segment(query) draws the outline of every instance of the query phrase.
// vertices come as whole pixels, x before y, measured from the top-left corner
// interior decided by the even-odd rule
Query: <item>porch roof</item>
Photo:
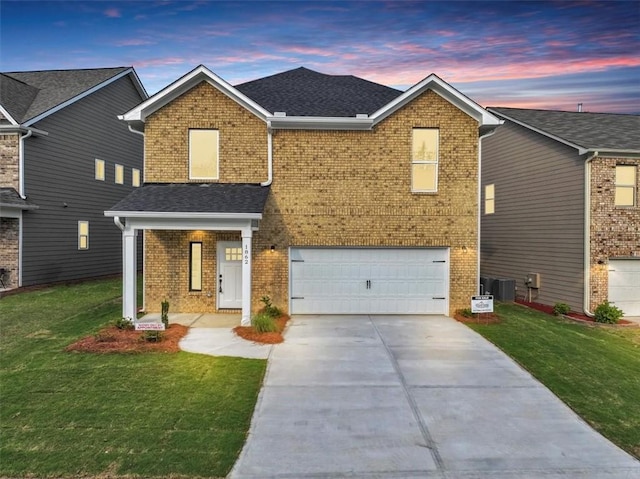
[[[38,209],[38,206],[26,199],[23,199],[14,188],[6,187],[0,187],[0,207],[5,208],[13,208],[17,209],[26,210]]]
[[[134,217],[138,216],[197,217],[236,217],[260,219],[267,199],[270,188],[261,186],[257,184],[227,184],[219,183],[207,184],[148,184],[136,189],[106,212],[104,216]]]

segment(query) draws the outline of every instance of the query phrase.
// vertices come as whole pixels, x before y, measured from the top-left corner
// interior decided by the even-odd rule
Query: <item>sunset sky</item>
[[[433,72],[482,105],[569,110],[574,112],[580,102],[586,111],[640,113],[640,1],[369,1],[347,2],[319,1],[152,1],[0,1],[0,70],[4,72],[32,70],[133,66],[151,95],[202,63],[233,85],[302,66],[328,74],[350,74],[404,90]]]

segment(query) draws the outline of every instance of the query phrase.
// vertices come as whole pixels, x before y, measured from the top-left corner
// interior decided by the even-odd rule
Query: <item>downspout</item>
[[[259,184],[262,186],[271,186],[273,179],[273,153],[272,136],[272,132],[271,123],[269,120],[267,123],[267,146],[268,152],[267,150],[268,156],[268,177],[266,181]]]
[[[114,216],[113,219],[116,226],[122,231],[124,231],[125,227],[123,223],[121,222],[119,217],[118,216]]]
[[[591,277],[590,272],[591,263],[590,246],[590,225],[591,181],[591,161],[599,155],[598,151],[594,151],[592,155],[585,160],[584,187],[584,242],[583,246],[584,250],[583,279],[584,286],[583,301],[583,310],[586,315],[590,317],[594,317],[594,313],[590,309],[590,291],[591,287],[590,282]]]
[[[496,133],[497,127],[487,133],[480,136],[478,143],[478,183],[477,202],[478,206],[477,227],[477,261],[476,290],[478,294],[485,292],[480,292],[480,274],[481,252],[481,227],[482,205],[481,201],[482,189],[482,164],[481,160],[482,146],[482,140]]]
[[[33,135],[33,130],[29,129],[25,134],[19,136],[19,164],[18,168],[19,172],[19,180],[18,190],[19,195],[22,199],[26,199],[24,180],[24,156],[25,158],[24,150],[25,146],[24,141]],[[19,220],[18,257],[18,287],[22,287],[23,279],[23,214],[21,211]]]

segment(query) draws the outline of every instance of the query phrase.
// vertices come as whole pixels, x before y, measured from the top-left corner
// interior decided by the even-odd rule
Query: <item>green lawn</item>
[[[183,352],[175,354],[158,353],[97,355],[64,352],[64,348],[78,338],[95,333],[101,326],[120,317],[121,281],[109,280],[52,288],[0,298],[0,476],[17,477],[121,476],[125,475],[156,476],[225,477],[233,465],[244,443],[266,366],[265,360],[205,356]]]
[[[585,325],[563,320],[514,304],[498,304],[495,309],[503,323],[492,325],[469,325],[475,330],[495,344],[529,371],[603,435],[636,457],[640,457],[640,328],[607,328]]]

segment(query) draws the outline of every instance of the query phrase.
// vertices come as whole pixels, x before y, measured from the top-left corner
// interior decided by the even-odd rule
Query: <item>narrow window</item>
[[[412,192],[437,192],[439,144],[439,130],[431,128],[414,128],[412,139]]]
[[[617,165],[616,168],[615,193],[615,206],[635,206],[636,190],[636,167],[628,165]]]
[[[95,160],[95,179],[100,181],[104,181],[105,179],[105,164],[104,160],[96,159]]]
[[[191,129],[189,132],[189,179],[218,179],[218,168],[219,134],[218,130]]]
[[[78,250],[89,250],[89,221],[78,221]]]
[[[140,185],[140,170],[138,169],[133,168],[132,171],[132,186],[135,187],[139,187]]]
[[[190,242],[190,282],[189,289],[192,291],[202,291],[202,242]]]
[[[118,184],[124,184],[124,168],[122,165],[116,164],[115,167],[115,183]]]
[[[490,184],[485,186],[485,214],[493,214],[495,211],[495,188],[494,184]]]

